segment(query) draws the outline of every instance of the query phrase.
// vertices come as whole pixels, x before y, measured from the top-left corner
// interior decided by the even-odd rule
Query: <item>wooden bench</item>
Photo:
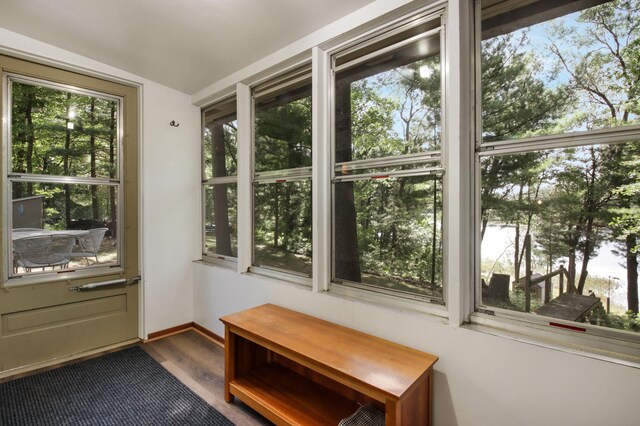
[[[386,415],[386,426],[403,425],[430,425],[432,416],[432,368],[438,357],[278,306],[268,304],[220,318],[225,325],[225,400],[231,403],[235,396],[277,425],[337,425],[340,420],[353,414],[360,404],[371,402]]]

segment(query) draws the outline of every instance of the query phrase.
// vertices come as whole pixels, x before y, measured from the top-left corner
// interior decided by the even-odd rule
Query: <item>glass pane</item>
[[[205,254],[226,256],[231,257],[237,257],[237,184],[217,184],[205,188],[205,194],[204,198],[205,206]]]
[[[440,38],[436,35],[404,47],[382,58],[377,57],[367,62],[337,73],[335,84],[335,142],[336,162],[342,162],[396,156],[440,149],[441,119],[441,106]]]
[[[255,134],[255,168],[256,172],[279,170],[311,166],[311,85],[306,85],[272,97],[261,97],[260,101],[256,103]]]
[[[118,194],[115,186],[106,186],[70,184],[50,184],[19,182],[13,182],[12,187],[12,210],[11,221],[13,248],[13,273],[20,275],[28,273],[49,272],[55,269],[79,269],[89,267],[99,267],[119,265],[117,230],[118,211],[117,204]],[[55,253],[57,261],[55,265],[49,265],[42,257],[38,258],[37,253],[59,235],[73,236],[73,242],[68,253],[59,247]]]
[[[640,142],[622,144],[589,146],[489,157],[481,159],[482,176],[481,245],[482,299],[485,305],[511,310],[635,331],[640,331],[640,322],[637,317],[638,305],[638,259],[640,216]],[[527,252],[530,252],[530,268],[526,267]]]
[[[205,123],[204,134],[204,176],[206,180],[215,177],[231,176],[237,174],[237,122],[235,114],[219,119],[210,121]]]
[[[27,173],[47,175],[112,178],[117,178],[118,130],[118,102],[85,95],[81,95],[60,90],[11,81],[12,109],[11,114],[11,169],[13,173]]]
[[[483,22],[482,61],[482,98],[483,140],[487,142],[622,126],[640,123],[638,104],[639,75],[636,67],[640,32],[640,2],[635,0],[627,2],[609,2],[585,10],[559,16],[560,10],[554,2],[547,2],[551,10],[543,10],[520,21],[527,25],[512,25],[519,11],[512,11],[514,17],[504,16]],[[581,3],[574,1],[573,10]],[[493,24],[502,22],[503,26]]]
[[[336,279],[366,284],[376,288],[416,294],[436,298],[442,298],[442,178],[432,176],[418,176],[403,178],[368,180],[337,183],[334,188],[335,206],[334,231],[334,266]]]
[[[312,236],[311,221],[312,217],[311,198],[311,180],[305,180],[283,183],[255,184],[254,211],[254,263],[259,266],[268,266],[301,273],[311,276]]]

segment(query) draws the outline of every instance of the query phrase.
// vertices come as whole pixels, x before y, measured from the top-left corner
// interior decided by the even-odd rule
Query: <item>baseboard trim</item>
[[[197,332],[210,339],[215,343],[222,347],[224,347],[225,342],[224,338],[220,336],[208,329],[194,322],[193,325],[193,329]]]
[[[191,322],[150,333],[144,343],[161,339],[173,335],[192,330],[205,337],[220,346],[224,348],[224,338],[218,335],[212,331],[194,322]]]
[[[193,322],[187,323],[165,329],[161,330],[151,333],[149,333],[145,342],[155,340],[166,337],[186,331],[192,329],[194,324]]]

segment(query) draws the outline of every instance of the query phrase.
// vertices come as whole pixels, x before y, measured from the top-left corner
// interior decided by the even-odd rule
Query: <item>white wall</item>
[[[640,370],[586,357],[450,325],[445,320],[414,312],[346,299],[327,293],[315,293],[305,288],[248,274],[238,274],[234,269],[194,263],[194,321],[223,337],[224,332],[220,316],[265,303],[274,303],[435,354],[441,358],[435,367],[434,398],[434,419],[436,425],[634,425],[640,421],[640,405],[637,401]],[[369,7],[344,18],[202,90],[193,96],[193,102],[202,106],[238,82],[250,83],[258,79],[279,63],[286,62],[367,22],[408,3],[401,0],[378,0]],[[455,251],[451,256],[449,276],[462,275],[464,265]],[[460,225],[465,217],[452,226],[457,233],[469,234]],[[449,0],[449,6],[461,6],[463,1]],[[461,308],[451,309],[455,317],[462,316]],[[461,143],[465,143],[464,129],[459,129]],[[464,305],[462,295],[457,295],[460,305]],[[457,40],[448,39],[451,47]],[[464,247],[460,238],[457,247]],[[458,8],[449,7],[450,13]],[[457,74],[453,69],[450,76]]]
[[[54,65],[125,80],[142,86],[141,112],[142,136],[141,151],[141,209],[141,241],[144,296],[144,318],[142,335],[192,321],[193,315],[193,294],[191,261],[199,256],[200,214],[199,156],[199,109],[191,105],[190,96],[129,73],[4,29],[0,27],[0,52]],[[171,119],[180,122],[180,127],[176,128],[168,126]]]
[[[239,273],[229,269],[195,263],[195,322],[223,337],[224,331],[218,317],[264,303],[274,303],[440,356],[435,368],[434,393],[434,425],[582,425],[637,425],[640,418],[640,405],[638,401],[638,385],[640,381],[640,370],[486,334],[445,324],[443,320],[421,314],[396,310],[322,293],[315,293],[297,286]]]

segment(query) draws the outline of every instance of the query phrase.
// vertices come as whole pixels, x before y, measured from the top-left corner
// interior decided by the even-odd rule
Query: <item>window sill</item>
[[[381,293],[336,283],[331,283],[329,290],[327,294],[353,301],[369,303],[394,310],[411,311],[436,317],[441,320],[448,320],[448,311],[446,306],[428,302],[430,301],[407,298],[391,294]]]
[[[468,329],[533,345],[563,352],[635,368],[640,368],[640,341],[625,340],[615,337],[606,337],[601,335],[585,333],[549,326],[549,318],[532,318],[528,321],[519,318],[497,315],[492,315],[476,312],[471,315],[469,323],[461,326]],[[581,325],[591,331],[596,326]],[[596,331],[604,331],[597,327]]]
[[[248,272],[242,274],[246,275],[263,278],[279,283],[283,282],[295,285],[308,290],[312,288],[312,278],[292,273],[291,274],[263,267],[251,266]]]
[[[193,260],[193,264],[194,263],[202,265],[209,267],[219,267],[237,272],[237,263],[231,260],[209,259],[201,259]]]

